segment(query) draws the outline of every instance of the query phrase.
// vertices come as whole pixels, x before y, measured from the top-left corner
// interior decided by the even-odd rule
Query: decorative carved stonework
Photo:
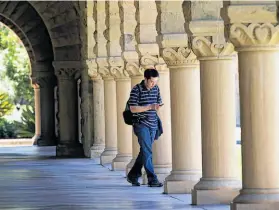
[[[88,69],[88,73],[89,77],[93,80],[97,80],[102,79],[101,76],[98,72],[98,66],[95,60],[96,59],[91,59],[93,60],[86,60],[86,68]]]
[[[31,77],[32,83],[33,85],[37,85],[39,89],[40,88],[53,88],[57,83],[57,81],[55,75],[49,75],[45,76],[41,76]]]
[[[116,57],[109,57],[109,67],[111,75],[116,79],[127,79],[129,78],[129,74],[128,73],[124,68],[124,62],[122,58],[123,57],[114,56]]]
[[[79,78],[80,78],[80,69],[72,68],[62,68],[57,70],[56,69],[55,73],[59,80],[60,79],[75,79],[75,80]]]
[[[239,47],[260,46],[265,46],[278,45],[279,43],[279,25],[274,26],[273,24],[269,23],[257,24],[253,23],[248,25],[240,24],[232,24],[230,28],[230,39],[235,46],[239,48]]]
[[[141,58],[140,61],[141,65],[139,70],[144,72],[144,70],[150,68],[154,68],[160,72],[168,71],[169,70],[163,58],[157,55],[153,55],[147,54]]]
[[[234,52],[234,47],[232,43],[229,43],[227,42],[223,44],[217,44],[211,41],[210,38],[208,39],[205,37],[197,36],[199,37],[195,37],[192,42],[192,49],[199,59],[206,57],[210,57],[219,58],[223,57],[232,56]]]
[[[139,67],[138,63],[136,62],[127,62],[126,66],[126,70],[131,77],[142,76],[143,76],[144,72],[144,69]]]
[[[59,79],[63,79],[67,80],[76,79],[80,78],[81,74],[81,70],[83,69],[81,62],[77,61],[55,61],[54,60],[53,65],[55,69],[55,74],[58,78]]]
[[[104,80],[107,79],[112,79],[113,77],[110,72],[108,67],[102,66],[104,67],[100,67],[99,65],[98,72],[100,75]]]
[[[110,69],[111,74],[113,75],[116,80],[129,79],[129,74],[126,70],[125,71],[123,66],[122,66],[111,66]]]
[[[154,55],[147,54],[143,56],[142,56],[140,60],[141,67],[146,69],[149,68],[155,68],[155,65],[158,64],[158,56],[156,55],[152,56]]]
[[[193,65],[193,64],[197,65],[199,62],[197,59],[196,55],[194,54],[192,50],[186,47],[175,47],[171,48],[167,48],[163,49],[162,54],[165,61],[168,66],[174,66],[189,65],[189,64]]]

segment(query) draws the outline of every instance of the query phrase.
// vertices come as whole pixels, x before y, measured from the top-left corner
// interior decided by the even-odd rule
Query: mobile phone
[[[165,104],[159,104],[159,106],[163,106]]]

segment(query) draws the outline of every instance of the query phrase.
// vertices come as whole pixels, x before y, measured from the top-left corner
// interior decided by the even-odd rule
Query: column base
[[[112,170],[114,171],[121,170],[125,170],[129,162],[131,161],[132,157],[131,155],[127,154],[128,155],[122,154],[117,154],[115,158],[113,159],[112,164]]]
[[[103,144],[94,144],[91,148],[91,156],[89,157],[94,158],[99,158],[103,152],[105,147],[105,145]]]
[[[59,157],[79,158],[84,157],[84,152],[82,144],[76,143],[74,144],[58,144],[56,148],[56,156]]]
[[[241,190],[239,195],[235,198],[231,204],[231,210],[278,210],[279,208],[279,189],[263,189],[265,190],[257,189],[245,189]]]
[[[154,165],[154,169],[155,173],[156,174],[158,179],[160,182],[164,182],[167,176],[168,177],[170,174],[172,166],[170,165]],[[146,173],[143,176],[142,184],[145,185],[149,184],[148,183],[148,181]]]
[[[36,134],[32,137],[33,145],[38,145],[38,141],[40,141],[41,137],[41,135]]]
[[[57,145],[56,138],[57,137],[51,137],[45,138],[41,136],[37,141],[37,145],[40,146],[55,146]]]
[[[132,160],[130,161],[126,167],[126,175],[128,175],[128,174],[132,168],[136,160],[136,158],[132,158]]]
[[[275,204],[240,204],[232,203],[230,207],[232,207],[229,209],[234,210],[278,210],[279,208],[279,203]]]
[[[193,171],[185,170],[175,170],[177,171],[172,171],[170,175],[166,178],[164,185],[164,193],[169,194],[186,194],[186,193],[190,194],[195,185],[197,184],[200,179],[202,175],[202,174],[201,170],[191,170]]]
[[[116,157],[117,153],[117,148],[105,148],[105,149],[102,153],[100,157],[100,164],[103,165],[112,163],[113,159]]]
[[[217,204],[229,204],[235,197],[235,196],[239,194],[239,190],[241,189],[241,184],[239,180],[230,179],[214,178],[201,178],[199,183],[197,183],[192,191],[192,204],[195,205]]]

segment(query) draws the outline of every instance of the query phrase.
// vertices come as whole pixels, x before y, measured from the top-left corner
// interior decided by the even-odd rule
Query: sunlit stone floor
[[[161,210],[168,209],[187,210],[191,209],[200,210],[229,210],[229,206],[224,205],[208,206],[190,206],[191,200],[190,195],[168,195],[162,194],[163,188],[148,188],[147,186],[133,187],[126,182],[124,172],[115,172],[103,167],[93,160],[87,159],[55,159],[55,147],[42,148],[34,147],[6,147],[0,149],[0,210],[7,210],[14,209],[19,210],[77,210],[102,209],[106,210],[115,209],[127,210],[125,209],[142,210]]]

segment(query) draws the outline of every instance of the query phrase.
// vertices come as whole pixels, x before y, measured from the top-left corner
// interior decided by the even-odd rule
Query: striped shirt
[[[162,101],[159,88],[156,84],[152,89],[148,90],[145,85],[143,80],[141,83],[133,87],[130,94],[130,98],[129,98],[128,102],[130,106],[146,106],[152,104],[162,104]],[[139,122],[144,124],[150,128],[153,129],[157,129],[158,125],[158,122],[156,110],[149,110],[144,112],[138,113],[134,113],[135,117],[139,118]]]

